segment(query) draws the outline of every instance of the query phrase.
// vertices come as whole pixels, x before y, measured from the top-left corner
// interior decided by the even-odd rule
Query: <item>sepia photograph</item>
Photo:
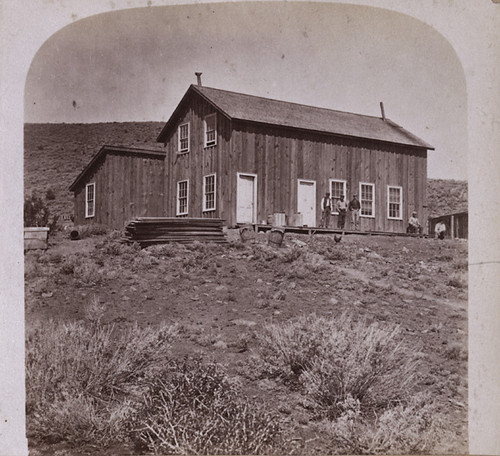
[[[247,2],[172,4],[149,2],[141,7],[109,7],[80,16],[67,7],[68,19],[37,45],[28,62],[23,88],[20,205],[23,227],[21,259],[24,284],[20,314],[23,395],[21,445],[30,456],[190,454],[325,454],[495,454],[495,444],[479,446],[476,419],[482,424],[476,382],[490,379],[478,357],[473,337],[479,324],[486,334],[485,317],[475,305],[480,276],[489,278],[496,263],[498,232],[479,257],[475,242],[482,232],[471,220],[491,197],[477,195],[477,176],[493,177],[471,164],[471,145],[477,146],[471,103],[470,64],[464,63],[460,41],[449,40],[438,27],[451,12],[464,18],[463,1],[412,14],[378,6],[381,2]],[[500,5],[485,1],[492,15],[498,19]],[[491,351],[499,340],[491,337]]]

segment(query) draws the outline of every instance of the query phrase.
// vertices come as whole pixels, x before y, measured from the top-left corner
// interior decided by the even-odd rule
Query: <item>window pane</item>
[[[185,151],[189,149],[189,124],[184,124],[179,127],[179,150],[181,151]]]
[[[388,187],[388,207],[389,215],[388,213],[389,218],[401,218],[401,188],[397,187]]]
[[[95,213],[95,184],[88,184],[86,187],[86,217],[93,217]]]
[[[337,201],[339,200],[341,196],[345,196],[345,182],[341,181],[331,181],[331,187],[330,191],[334,209],[336,206]]]
[[[188,188],[188,183],[187,181],[183,181],[178,183],[178,205],[179,211],[178,209],[179,214],[183,214],[188,212],[187,204],[188,204],[187,196]]]
[[[373,214],[373,185],[361,184],[361,215],[372,216]]]
[[[215,176],[213,175],[203,177],[205,180],[204,209],[205,210],[210,210],[215,209]]]
[[[216,143],[216,115],[210,115],[205,118],[205,127],[206,141],[206,145],[212,145]]]

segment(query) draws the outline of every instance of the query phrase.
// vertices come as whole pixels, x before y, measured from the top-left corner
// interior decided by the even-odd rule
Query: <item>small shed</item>
[[[445,237],[453,239],[468,239],[468,211],[449,214],[443,215],[436,217],[429,218],[428,225],[429,233],[433,235],[435,227],[438,222],[443,222],[446,227],[446,232]]]
[[[128,221],[140,216],[164,216],[163,198],[164,184],[163,185],[165,152],[161,151],[118,146],[112,146],[104,145],[78,176],[70,187],[70,191],[74,192],[74,225],[80,225],[92,223],[105,225],[111,228],[122,229]]]

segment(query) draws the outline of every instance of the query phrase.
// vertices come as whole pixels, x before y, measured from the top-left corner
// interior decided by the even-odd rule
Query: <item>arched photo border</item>
[[[499,231],[496,227],[499,207],[500,157],[498,150],[500,142],[500,83],[500,4],[490,0],[450,0],[439,2],[432,0],[345,0],[339,3],[383,8],[410,16],[427,24],[443,35],[455,50],[463,66],[467,84],[469,156],[469,210],[470,214],[469,267],[469,428],[470,452],[476,454],[498,454],[500,450],[500,335],[500,288]],[[5,0],[0,8],[1,49],[0,53],[1,129],[1,158],[0,199],[4,223],[0,234],[2,259],[0,270],[1,324],[0,328],[1,358],[0,399],[0,454],[28,455],[25,433],[24,402],[24,308],[22,238],[24,85],[31,61],[39,48],[51,35],[72,22],[96,14],[130,8],[206,2],[177,2],[162,0],[117,0],[108,2],[65,0],[55,0],[39,2]]]

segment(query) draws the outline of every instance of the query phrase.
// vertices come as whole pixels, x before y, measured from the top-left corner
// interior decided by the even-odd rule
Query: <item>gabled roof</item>
[[[388,119],[321,108],[249,95],[201,86],[191,85],[176,109],[156,140],[162,143],[173,124],[176,120],[178,112],[183,106],[191,93],[197,93],[224,115],[230,119],[252,122],[331,134],[344,137],[361,138],[405,145],[434,150],[432,146],[395,123]]]
[[[98,162],[106,156],[106,154],[131,155],[153,158],[164,159],[166,154],[165,151],[133,148],[122,146],[113,146],[105,145],[104,144],[74,181],[69,188],[70,191],[74,191],[81,183],[85,181],[86,176],[91,172]]]

